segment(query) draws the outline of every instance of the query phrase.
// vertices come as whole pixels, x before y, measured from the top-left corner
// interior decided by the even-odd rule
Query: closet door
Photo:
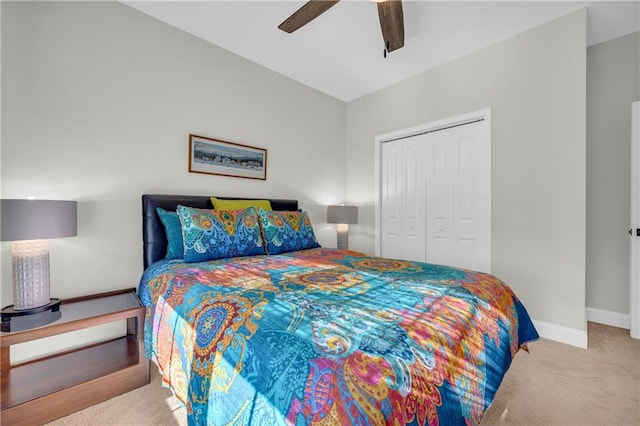
[[[640,339],[640,102],[632,102],[631,156],[631,182],[630,186],[631,190],[630,198],[631,202],[631,227],[630,232],[631,236],[630,245],[630,334],[632,338]]]
[[[380,253],[384,257],[421,261],[487,272],[491,271],[491,152],[490,129],[486,120],[467,124],[382,143],[381,148],[381,217],[381,240]]]
[[[426,173],[426,262],[447,265],[453,265],[453,232],[454,228],[453,209],[453,133],[449,130],[440,130],[426,135],[426,155],[424,161]]]
[[[403,144],[403,160],[404,188],[402,202],[402,235],[403,245],[401,259],[425,262],[426,250],[425,201],[425,170],[424,163],[426,135],[419,135],[405,140]]]
[[[426,253],[425,234],[425,198],[424,137],[417,136],[406,140],[400,140],[384,143],[381,148],[382,167],[381,176],[381,254],[384,257],[420,261],[424,261]]]
[[[490,143],[484,122],[477,122],[428,134],[425,164],[428,170],[426,185],[426,217],[427,229],[426,258],[427,262],[489,272],[491,267],[490,263],[491,243],[491,182]]]
[[[381,216],[381,256],[391,258],[400,258],[402,254],[402,202],[404,187],[403,189],[402,160],[402,140],[398,140],[381,144],[381,186],[380,190]]]
[[[483,121],[452,128],[453,136],[453,250],[452,265],[469,269],[487,272],[491,271],[491,152],[490,141],[485,130],[486,125]]]

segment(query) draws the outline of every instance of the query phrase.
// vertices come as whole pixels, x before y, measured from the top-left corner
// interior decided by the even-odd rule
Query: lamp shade
[[[36,240],[77,236],[77,201],[45,200],[1,199],[0,203],[1,224],[0,235],[0,240],[5,241]]]
[[[339,205],[337,206],[328,206],[327,211],[327,223],[344,224],[358,224],[358,206],[345,206]]]

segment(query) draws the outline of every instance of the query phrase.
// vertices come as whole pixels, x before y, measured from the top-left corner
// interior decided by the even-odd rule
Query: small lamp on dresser
[[[0,201],[0,241],[12,241],[12,265],[14,305],[2,308],[2,321],[10,321],[12,316],[22,316],[45,311],[59,309],[60,299],[50,299],[49,256],[48,239],[77,236],[77,202],[73,201],[45,200],[4,199]]]
[[[339,249],[348,250],[348,224],[357,224],[358,220],[358,210],[357,206],[334,205],[335,206],[328,206],[327,211],[327,222],[337,224],[337,248]]]

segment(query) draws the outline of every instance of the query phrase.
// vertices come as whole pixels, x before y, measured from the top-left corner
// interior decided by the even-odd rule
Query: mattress
[[[149,266],[140,280],[139,295],[147,310],[145,322],[145,354],[158,366],[163,382],[187,408],[189,424],[319,425],[332,424],[478,424],[487,410],[515,354],[538,335],[525,308],[508,285],[493,275],[431,264],[374,257],[352,251],[318,248],[275,255],[264,255],[191,263],[164,259]]]

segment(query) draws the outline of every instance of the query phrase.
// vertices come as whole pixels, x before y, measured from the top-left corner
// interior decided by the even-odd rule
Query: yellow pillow
[[[257,212],[258,206],[266,210],[271,210],[271,204],[269,200],[253,199],[227,200],[219,199],[215,197],[210,197],[211,201],[213,205],[215,210],[239,210],[244,209],[250,207],[254,207]]]

